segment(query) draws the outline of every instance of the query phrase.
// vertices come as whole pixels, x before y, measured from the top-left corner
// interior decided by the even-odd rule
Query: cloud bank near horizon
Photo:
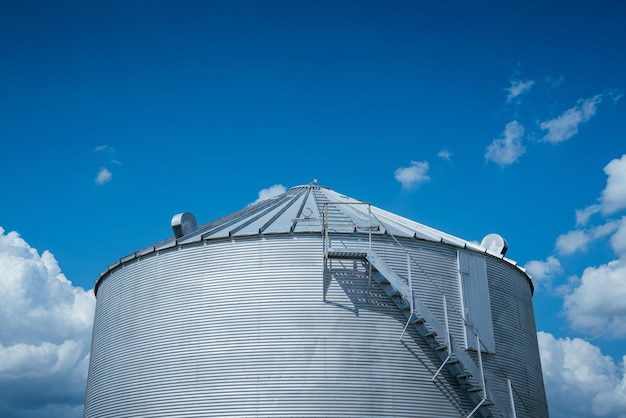
[[[626,340],[626,262],[626,216],[598,220],[597,225],[588,226],[595,214],[617,215],[626,209],[626,201],[623,197],[626,190],[626,154],[607,163],[604,170],[607,175],[606,187],[600,194],[598,202],[576,211],[576,229],[560,235],[555,242],[555,254],[549,256],[545,261],[533,260],[525,266],[537,284],[563,298],[562,313],[571,329],[595,339]],[[616,361],[602,353],[599,347],[582,338],[558,338],[548,332],[539,332],[538,336],[545,384],[551,411],[558,411],[554,418],[589,417],[610,416],[624,418],[626,409],[626,355]],[[586,267],[580,277],[570,277],[567,284],[556,289],[552,289],[552,279],[561,272],[561,262],[558,257],[570,257],[578,252],[587,251],[587,247],[605,238],[617,258],[604,264]]]
[[[0,416],[21,417],[59,416],[76,417],[82,416],[95,302],[93,291],[74,286],[63,274],[53,254],[46,250],[40,254],[14,231],[6,233],[0,226],[0,321],[3,325],[0,329],[0,390],[3,394],[0,404]]]

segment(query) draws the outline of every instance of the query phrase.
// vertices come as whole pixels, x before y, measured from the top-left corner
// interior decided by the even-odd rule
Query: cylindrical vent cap
[[[499,235],[495,233],[490,233],[484,237],[481,243],[481,246],[487,249],[502,255],[504,256],[508,249],[508,245],[505,239]]]
[[[192,232],[197,229],[197,224],[195,216],[189,212],[183,212],[173,216],[171,221],[171,225],[175,238],[179,238]]]

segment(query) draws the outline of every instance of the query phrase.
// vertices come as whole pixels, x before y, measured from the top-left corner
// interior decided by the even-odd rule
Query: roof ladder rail
[[[367,259],[367,254],[372,252],[372,221],[371,204],[364,202],[324,202],[323,221],[323,237],[324,267],[322,285],[322,298],[325,303],[326,297],[327,286],[329,282],[330,259],[359,259],[363,260]],[[368,209],[368,248],[366,251],[360,250],[354,250],[332,251],[329,233],[329,205],[367,205]],[[367,295],[369,294],[372,275],[372,266],[370,262],[369,266]]]

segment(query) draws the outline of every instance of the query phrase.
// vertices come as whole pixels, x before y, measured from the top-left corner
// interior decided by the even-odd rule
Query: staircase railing
[[[442,364],[432,378],[433,382],[445,366],[452,366],[458,368],[459,364],[464,371],[455,377],[461,377],[477,379],[479,386],[468,384],[466,388],[471,398],[475,400],[476,405],[467,417],[472,417],[482,406],[493,406],[506,416],[516,417],[513,395],[514,388],[504,372],[500,367],[499,370],[506,382],[510,400],[510,411],[505,407],[507,403],[502,401],[497,393],[488,383],[485,377],[481,349],[477,349],[478,366],[467,351],[453,339],[449,330],[448,315],[448,307],[445,293],[423,269],[410,253],[385,226],[385,231],[407,255],[407,278],[406,282],[392,268],[387,265],[381,257],[372,250],[372,219],[376,220],[380,226],[384,227],[384,223],[372,213],[371,204],[363,202],[324,202],[324,299],[329,270],[329,259],[334,258],[359,258],[367,261],[368,273],[368,290],[374,268],[399,292],[409,305],[409,310],[407,322],[400,336],[402,338],[407,328],[411,322],[425,324],[432,330],[427,336],[432,337],[433,347],[442,359]],[[368,224],[366,228],[368,232],[367,250],[344,248],[340,251],[333,251],[331,247],[329,205],[367,205],[367,212]],[[415,265],[424,277],[442,294],[445,326],[441,324],[437,318],[415,293],[412,288],[412,265]],[[456,313],[464,323],[473,333],[477,342],[477,347],[484,346],[477,334],[467,322],[460,311],[456,308]],[[479,399],[476,395],[478,390],[481,394]],[[356,224],[355,231],[359,228]],[[419,332],[425,337],[424,332]],[[445,358],[440,356],[444,353]]]

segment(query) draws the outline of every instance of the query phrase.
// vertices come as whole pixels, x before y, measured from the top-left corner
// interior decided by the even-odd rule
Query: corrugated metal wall
[[[487,271],[497,353],[497,356],[484,356],[485,366],[488,372],[487,376],[501,376],[503,371],[512,382],[517,416],[530,417],[548,417],[548,411],[539,353],[531,289],[523,276],[516,268],[493,257],[487,257]],[[498,389],[504,400],[509,396],[506,388],[501,385]]]
[[[323,302],[323,240],[320,234],[207,241],[150,254],[109,272],[99,286],[85,409],[85,417],[284,416],[352,416],[465,417],[474,405],[447,371],[432,383],[431,379],[441,362],[419,335],[412,329],[399,341],[406,318],[373,281],[368,293],[368,276],[363,266],[353,260],[335,264]],[[547,417],[529,286],[521,272],[495,259],[487,260],[497,350],[497,362],[488,360],[489,373],[503,367],[532,414],[528,415],[518,408],[518,416]],[[443,318],[442,294],[446,294],[453,337],[463,341],[456,249],[427,241],[406,240],[401,243],[412,255],[413,288],[438,318]],[[372,246],[401,277],[408,277],[405,250],[387,237],[375,237]],[[369,246],[368,240],[354,235],[343,239],[344,246]]]

